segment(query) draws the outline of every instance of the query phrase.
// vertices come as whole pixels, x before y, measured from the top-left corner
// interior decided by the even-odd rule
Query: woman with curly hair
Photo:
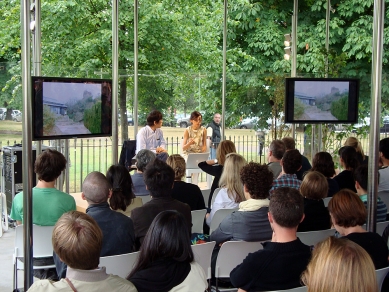
[[[334,163],[331,155],[327,152],[319,152],[317,153],[316,153],[312,161],[312,167],[311,171],[316,171],[322,174],[326,177],[328,185],[328,188],[327,197],[331,197],[340,190],[339,189],[338,183],[332,178],[336,175]]]

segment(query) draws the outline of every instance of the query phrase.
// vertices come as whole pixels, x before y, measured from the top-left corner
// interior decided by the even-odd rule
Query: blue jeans
[[[216,158],[216,149],[211,147],[210,150],[210,158],[211,160]]]

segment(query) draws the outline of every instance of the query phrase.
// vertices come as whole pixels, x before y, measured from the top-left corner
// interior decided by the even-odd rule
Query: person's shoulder
[[[33,283],[31,287],[27,290],[31,292],[50,291],[56,291],[60,292],[62,291],[67,292],[69,288],[68,284],[66,283],[64,279],[61,280],[57,282],[55,282],[46,279],[40,280],[39,280]]]
[[[110,274],[108,278],[106,280],[109,285],[112,289],[114,291],[121,291],[126,292],[124,291],[133,292],[137,292],[137,290],[133,283],[127,280],[116,275],[114,275]]]

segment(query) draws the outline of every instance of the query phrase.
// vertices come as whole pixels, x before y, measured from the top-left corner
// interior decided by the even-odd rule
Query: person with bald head
[[[112,187],[104,174],[94,171],[87,175],[82,185],[82,199],[86,200],[88,204],[88,207],[85,212],[96,221],[102,231],[103,235],[102,249],[101,249],[100,257],[107,256],[118,255],[128,253],[135,251],[135,236],[134,227],[132,219],[121,213],[111,210],[111,209],[107,201],[112,196]],[[54,255],[55,262],[58,276],[62,278],[66,277],[66,265],[59,261],[58,257]]]

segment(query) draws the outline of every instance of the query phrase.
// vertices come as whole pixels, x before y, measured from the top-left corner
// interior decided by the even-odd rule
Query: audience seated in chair
[[[296,175],[298,179],[302,181],[304,176],[306,172],[308,172],[312,167],[308,159],[308,158],[303,155],[301,155],[302,160],[301,161],[301,169],[296,172]],[[285,137],[281,139],[284,143],[287,151],[296,149],[295,142],[295,140],[291,137]]]
[[[206,223],[210,225],[212,218],[216,211],[223,208],[228,209],[233,209],[238,208],[240,202],[245,201],[242,182],[240,180],[240,171],[247,163],[245,159],[240,155],[235,153],[231,153],[226,156],[225,164],[223,168],[223,172],[219,182],[220,190],[217,195],[212,206],[211,212],[206,214]]]
[[[134,192],[136,196],[144,196],[149,195],[149,191],[146,188],[145,181],[144,183],[143,173],[145,170],[148,164],[153,161],[156,157],[156,156],[152,151],[145,149],[143,149],[138,152],[136,156],[136,169],[135,173],[131,176],[134,188]]]
[[[214,176],[211,188],[210,196],[209,197],[208,202],[205,202],[208,207],[211,207],[212,198],[215,190],[219,187],[219,181],[223,171],[223,167],[226,159],[226,155],[230,153],[236,153],[236,149],[234,143],[229,140],[224,140],[220,142],[216,150],[216,159],[213,159],[201,162],[198,165],[198,167],[208,174]]]
[[[281,187],[275,190],[270,198],[268,218],[273,231],[272,241],[263,243],[263,249],[248,255],[241,264],[236,267],[230,274],[231,283],[242,291],[265,291],[289,289],[301,286],[300,279],[300,275],[306,268],[311,256],[310,247],[304,244],[297,238],[296,233],[298,225],[304,218],[304,203],[301,194],[296,190],[292,188]]]
[[[379,150],[380,162],[382,166],[380,170],[379,168],[380,179],[378,187],[378,192],[385,191],[389,191],[389,138],[385,138],[379,141]]]
[[[302,281],[308,287],[307,292],[322,292],[331,291],[354,292],[377,292],[378,289],[374,265],[368,253],[357,244],[347,239],[338,239],[334,237],[330,237],[325,240],[317,244],[312,254],[312,258],[306,270],[302,276]]]
[[[353,173],[355,169],[359,166],[359,162],[357,156],[355,148],[348,146],[344,146],[339,149],[340,164],[344,170],[337,175],[333,178],[338,184],[340,190],[347,188],[351,190],[356,193],[355,184]]]
[[[132,211],[132,218],[134,222],[136,245],[137,249],[139,249],[154,218],[161,212],[167,210],[175,210],[183,214],[186,223],[190,233],[191,227],[191,212],[190,207],[186,204],[176,200],[171,195],[174,182],[174,173],[173,169],[161,160],[156,159],[149,164],[144,173],[144,177],[147,188],[150,192],[152,199],[141,207],[137,208]]]
[[[331,197],[340,190],[339,189],[338,183],[332,178],[336,175],[334,163],[331,155],[327,152],[319,152],[317,153],[316,153],[312,161],[312,171],[316,171],[319,172],[324,175],[327,179],[328,186],[328,190],[327,197]]]
[[[105,175],[97,171],[89,173],[84,180],[82,187],[82,198],[87,201],[88,207],[85,213],[94,218],[103,233],[103,242],[100,256],[107,256],[123,254],[133,252],[135,249],[135,239],[134,226],[132,220],[128,217],[121,213],[111,210],[107,201],[112,196],[111,185],[105,176]],[[58,255],[54,254],[54,258],[59,278],[64,278],[66,274],[66,266],[58,259]]]
[[[196,210],[200,210],[205,209],[205,205],[204,198],[199,187],[195,184],[183,182],[186,172],[186,165],[185,160],[182,156],[178,154],[173,155],[169,156],[166,162],[174,171],[175,175],[174,181],[174,185],[172,191],[172,197],[177,200],[184,203],[189,204],[191,211]]]
[[[368,186],[368,165],[364,164],[356,168],[354,172],[355,186],[358,195],[364,204],[367,211],[367,200],[368,194],[367,190]],[[378,197],[377,198],[377,206],[376,221],[378,222],[382,222],[386,221],[387,207],[385,203]],[[379,172],[378,175],[379,177]]]
[[[368,252],[372,259],[376,269],[380,269],[388,266],[388,248],[382,237],[376,233],[372,232],[368,232],[361,226],[366,223],[367,213],[366,208],[357,194],[347,189],[343,189],[333,196],[328,205],[328,209],[331,217],[332,223],[336,230],[343,236],[353,241],[358,244]]]
[[[301,168],[301,153],[297,150],[290,150],[286,151],[280,162],[282,170],[278,178],[274,180],[273,185],[269,193],[272,194],[274,190],[280,187],[290,187],[299,190],[301,182],[296,175],[297,171]]]
[[[57,282],[53,282],[48,280],[41,280],[36,282],[29,288],[28,292],[73,291],[122,291],[135,292],[137,291],[132,283],[118,276],[110,275],[106,273],[105,267],[98,267],[103,241],[103,234],[98,225],[93,218],[86,214],[76,211],[71,211],[61,216],[54,228],[52,236],[53,248],[55,252],[64,263],[68,265],[67,278]]]
[[[268,156],[268,164],[267,164],[269,168],[273,173],[273,178],[276,179],[280,174],[282,170],[282,168],[280,162],[286,150],[285,143],[281,140],[275,140],[273,141],[272,141],[269,147]]]
[[[368,165],[368,159],[369,157],[364,154],[361,143],[360,142],[356,137],[348,137],[345,142],[344,145],[345,146],[349,146],[353,147],[356,151],[357,157],[358,160],[360,165]]]
[[[180,212],[173,210],[167,210],[158,214],[152,222],[141,247],[139,256],[134,268],[127,278],[136,286],[138,292],[161,291],[204,291],[207,286],[206,277],[203,269],[198,263],[194,261],[194,256],[190,244],[189,229],[185,218]]]
[[[322,174],[316,171],[309,171],[305,176],[300,187],[300,192],[304,199],[304,210],[305,218],[300,224],[297,231],[302,232],[322,230],[329,229],[331,228],[331,222],[328,210],[325,206],[323,199],[327,196],[328,190],[328,185],[326,177]]]

